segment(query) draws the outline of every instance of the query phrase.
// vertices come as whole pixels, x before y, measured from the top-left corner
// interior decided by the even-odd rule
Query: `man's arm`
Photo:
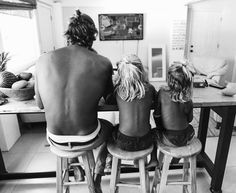
[[[108,71],[109,75],[106,88],[103,96],[105,100],[105,103],[110,104],[116,104],[116,100],[114,92],[114,87],[112,79],[113,72],[113,68],[111,63],[110,63]]]
[[[41,109],[45,109],[44,108],[40,95],[38,88],[38,85],[37,72],[35,74],[35,92],[36,102],[37,106]]]

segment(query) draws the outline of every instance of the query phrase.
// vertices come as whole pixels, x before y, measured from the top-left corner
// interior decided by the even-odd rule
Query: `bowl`
[[[4,88],[0,87],[0,92],[7,96],[7,97],[17,100],[21,101],[33,99],[34,95],[35,95],[34,88],[35,87],[28,87],[20,89]]]
[[[229,82],[226,86],[226,88],[221,91],[223,95],[230,96],[232,96],[236,94],[236,83]]]

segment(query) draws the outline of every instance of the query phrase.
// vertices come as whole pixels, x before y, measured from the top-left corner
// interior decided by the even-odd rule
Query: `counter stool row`
[[[111,176],[110,185],[110,192],[115,193],[119,191],[119,187],[123,186],[128,187],[136,187],[140,189],[142,193],[150,193],[148,192],[157,193],[164,193],[166,185],[179,185],[183,186],[183,193],[187,193],[189,185],[192,193],[197,193],[196,180],[196,158],[197,154],[201,151],[201,142],[195,137],[191,142],[191,143],[185,146],[181,147],[172,147],[166,146],[160,143],[158,144],[159,156],[159,162],[164,164],[156,167],[155,170],[151,187],[150,190],[149,175],[148,171],[145,167],[147,156],[153,151],[153,146],[141,151],[130,152],[122,150],[113,144],[108,144],[107,149],[113,156]],[[64,192],[69,193],[71,185],[79,184],[81,182],[69,182],[69,173],[70,165],[67,159],[77,157],[82,157],[82,159],[85,171],[88,187],[90,193],[94,193],[94,185],[92,175],[93,169],[95,164],[93,152],[92,151],[101,144],[97,144],[97,146],[92,146],[87,150],[72,152],[64,151],[53,146],[49,146],[52,152],[57,155],[57,169],[56,173],[57,183],[57,193],[62,193]],[[128,183],[120,180],[120,168],[122,160],[137,160],[139,169],[140,180],[140,184]],[[170,163],[173,157],[176,158],[183,158],[183,173],[181,181],[168,181],[168,175]],[[159,183],[159,189],[157,187]]]

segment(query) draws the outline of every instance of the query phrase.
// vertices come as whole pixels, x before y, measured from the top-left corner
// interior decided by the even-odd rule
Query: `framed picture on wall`
[[[143,14],[139,14],[131,13],[129,14],[100,14],[98,15],[99,21],[99,36],[101,41],[109,40],[113,41],[120,40],[142,40],[143,38]]]
[[[166,81],[166,59],[165,46],[163,45],[151,45],[149,46],[148,57],[148,73],[149,81]]]

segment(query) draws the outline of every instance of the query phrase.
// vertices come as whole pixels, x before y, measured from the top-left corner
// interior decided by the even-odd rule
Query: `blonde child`
[[[153,115],[158,131],[158,137],[161,143],[170,146],[184,146],[190,142],[194,135],[194,130],[191,124],[189,124],[193,118],[193,112],[192,93],[193,77],[191,72],[185,64],[180,62],[175,62],[169,67],[168,71],[167,86],[162,86],[158,92],[157,106],[156,104],[155,109]]]
[[[151,146],[154,142],[153,138],[153,134],[149,120],[150,120],[150,111],[152,106],[155,99],[156,91],[154,87],[148,82],[146,78],[144,69],[141,61],[136,55],[133,54],[125,56],[121,61],[117,62],[117,73],[114,79],[114,83],[115,89],[114,94],[119,110],[119,125],[116,126],[113,132],[110,140],[114,143],[120,148],[127,151],[137,151],[145,149]],[[100,186],[101,182],[101,175],[95,175],[94,179],[96,188],[101,190]],[[100,150],[100,155],[103,155],[103,158],[107,157],[107,149],[104,148]],[[158,163],[154,156],[152,164]],[[105,159],[103,159],[103,167],[103,171],[105,168]]]
[[[116,99],[119,110],[119,125],[117,125],[112,137],[113,142],[120,148],[127,151],[137,151],[145,149],[151,146],[154,142],[153,138],[153,134],[150,123],[150,111],[155,99],[156,93],[155,89],[148,81],[141,61],[136,55],[132,54],[124,57],[117,65],[117,75],[115,79],[115,89]],[[151,161],[148,166],[154,166],[159,164],[155,156]]]

